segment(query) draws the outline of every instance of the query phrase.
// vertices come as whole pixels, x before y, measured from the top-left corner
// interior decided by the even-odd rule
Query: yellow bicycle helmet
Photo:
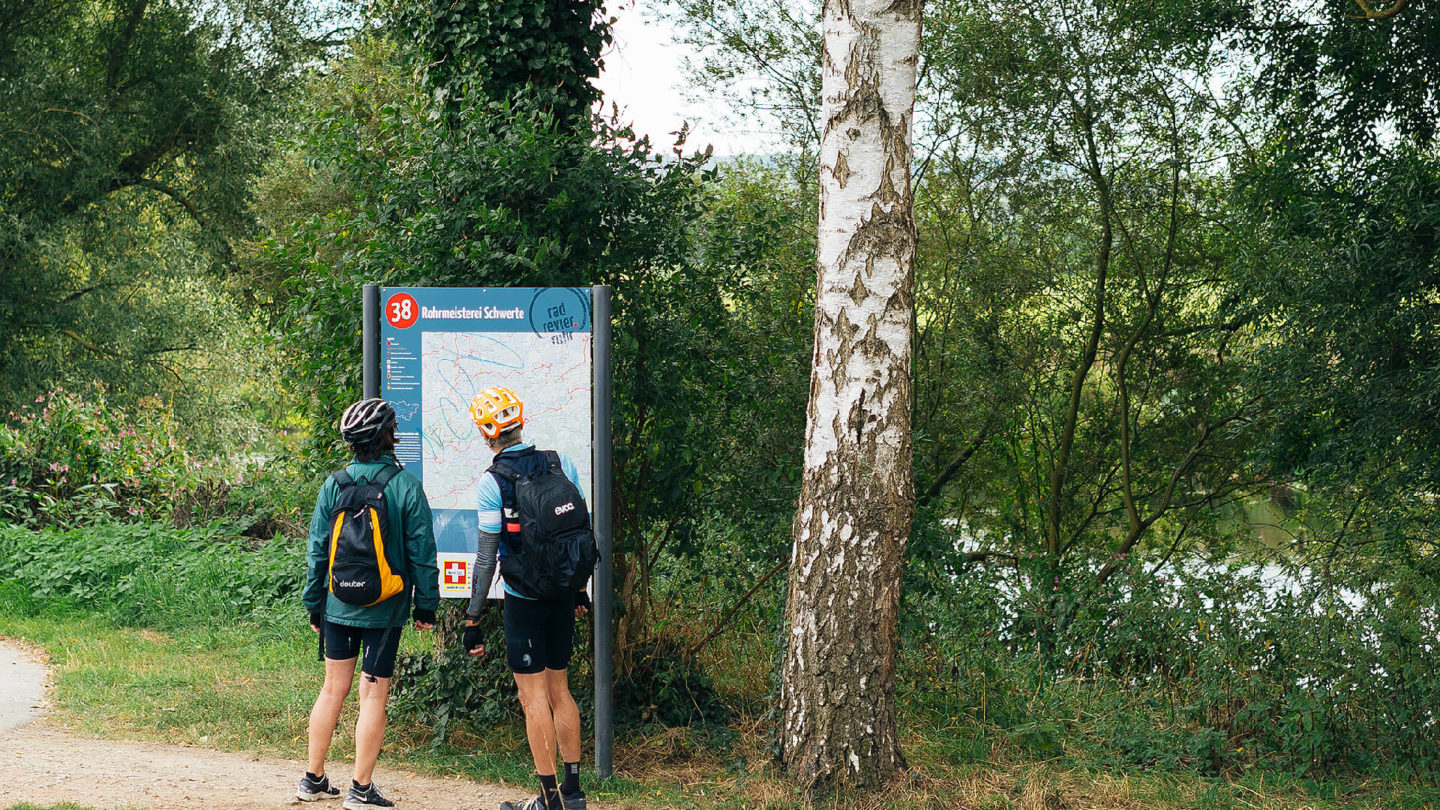
[[[469,409],[473,420],[484,436],[488,439],[494,439],[505,430],[523,425],[523,404],[514,392],[505,387],[495,386],[483,390],[473,398]]]

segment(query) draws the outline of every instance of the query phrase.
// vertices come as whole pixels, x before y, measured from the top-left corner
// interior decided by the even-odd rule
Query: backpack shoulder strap
[[[336,482],[337,486],[343,489],[354,484],[354,479],[343,469],[332,474],[331,478]]]
[[[398,467],[387,465],[370,481],[370,484],[378,487],[383,491],[393,477],[401,471]]]
[[[495,460],[489,468],[487,472],[492,472],[513,483],[518,481],[522,476],[520,472],[507,460]]]
[[[560,458],[558,452],[553,450],[544,450],[543,454],[547,462],[548,468],[553,472],[559,472],[563,474],[563,470]]]

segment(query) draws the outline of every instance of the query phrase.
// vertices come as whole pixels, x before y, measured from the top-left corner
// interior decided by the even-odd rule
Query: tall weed
[[[104,387],[97,384],[81,392],[57,390],[6,414],[0,426],[0,517],[28,526],[79,525],[121,519],[143,519],[168,515],[172,494],[199,481],[201,464],[176,439],[176,425],[168,409],[155,397],[142,399],[133,413],[108,404]]]

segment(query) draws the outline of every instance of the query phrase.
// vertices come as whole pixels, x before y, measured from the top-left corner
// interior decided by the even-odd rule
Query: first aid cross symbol
[[[462,561],[445,561],[444,577],[447,584],[456,584],[463,583],[466,578],[466,564]]]

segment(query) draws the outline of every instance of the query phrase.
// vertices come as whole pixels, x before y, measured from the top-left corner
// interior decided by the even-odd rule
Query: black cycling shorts
[[[327,621],[324,625],[325,641],[325,658],[333,660],[347,660],[356,658],[363,646],[364,655],[361,665],[361,672],[379,678],[391,678],[393,674],[402,628],[370,628],[342,625]]]
[[[538,673],[545,669],[566,670],[573,647],[574,615],[574,598],[555,600],[539,600],[520,598],[508,594],[504,600],[504,625],[508,664],[512,672],[523,674]]]

